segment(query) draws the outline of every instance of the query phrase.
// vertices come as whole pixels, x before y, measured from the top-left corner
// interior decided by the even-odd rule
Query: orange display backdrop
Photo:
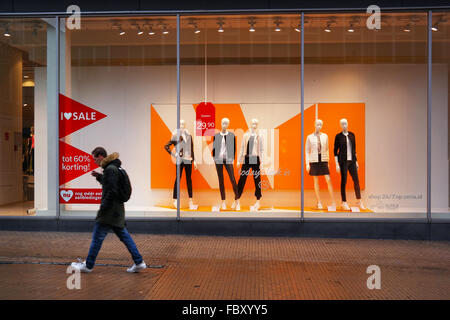
[[[339,190],[340,184],[340,174],[336,173],[333,152],[335,135],[341,131],[339,120],[347,117],[349,124],[349,130],[355,134],[359,169],[359,176],[361,189],[365,189],[365,117],[364,113],[365,107],[364,103],[319,103],[317,107],[318,111],[318,118],[324,121],[322,131],[329,136],[330,172],[335,190]],[[273,186],[275,190],[300,190],[301,184],[301,143],[300,126],[301,122],[300,113],[275,128],[259,128],[263,129],[273,129],[278,130],[278,169],[282,174],[275,175]],[[174,164],[171,160],[169,154],[164,150],[164,146],[171,137],[171,132],[152,105],[151,110],[151,188],[160,189],[169,189],[173,188],[176,173]],[[230,119],[229,130],[236,134],[236,159],[238,154],[243,134],[249,129],[240,104],[215,104],[216,131],[220,130],[222,117]],[[314,123],[317,109],[313,106],[305,109],[305,137],[314,131]],[[193,170],[192,175],[193,188],[199,190],[211,190],[212,188],[203,177],[199,170]],[[211,153],[213,137],[203,137],[203,144],[202,149],[208,148]],[[305,171],[305,189],[313,189],[313,178]],[[226,189],[232,190],[228,175],[224,172]],[[181,189],[186,190],[185,173],[181,180]],[[266,186],[270,185],[266,176],[262,174],[262,180]],[[348,178],[347,188],[353,188],[352,178]],[[326,189],[324,178],[319,178],[321,187]],[[238,181],[238,170],[235,161],[235,176]],[[209,168],[215,172],[215,167],[212,163]],[[247,184],[253,185],[253,181],[248,181]],[[193,105],[194,113],[197,105]],[[197,160],[200,155],[196,155]]]
[[[330,175],[333,185],[335,191],[339,190],[341,178],[339,173],[336,172],[336,165],[333,152],[334,148],[335,135],[342,131],[340,125],[340,121],[343,117],[348,120],[348,130],[355,134],[356,142],[356,151],[359,167],[358,174],[361,190],[365,189],[365,103],[317,103],[318,116],[323,122],[322,132],[328,134],[329,144],[329,150],[330,160],[329,165],[330,171]],[[305,110],[304,124],[305,126],[305,143],[307,136],[315,131],[315,120],[316,108],[313,106]],[[304,167],[305,177],[305,189],[314,189],[313,177],[309,175]],[[347,190],[353,190],[353,181],[348,173],[347,184]],[[327,189],[325,178],[319,177],[320,185],[321,189]]]

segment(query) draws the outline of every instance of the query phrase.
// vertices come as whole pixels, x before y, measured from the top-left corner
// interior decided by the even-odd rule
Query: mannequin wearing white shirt
[[[213,145],[213,149],[212,153],[214,160],[219,181],[219,187],[222,201],[219,207],[222,211],[227,209],[225,199],[226,195],[224,183],[223,167],[225,167],[231,182],[235,196],[235,202],[237,197],[237,184],[235,179],[233,163],[234,163],[236,147],[235,148],[236,141],[234,133],[228,131],[230,120],[227,118],[223,118],[221,122],[222,127],[220,132],[214,135]],[[237,206],[233,203],[233,209]]]
[[[318,164],[319,162],[319,156],[320,154],[320,163],[324,167],[326,162],[326,172],[317,175],[313,174],[314,184],[314,188],[316,196],[318,209],[324,209],[320,198],[319,175],[324,175],[328,186],[328,190],[332,201],[332,206],[336,206],[333,189],[329,172],[328,165],[329,158],[328,141],[328,137],[325,133],[321,133],[320,131],[323,125],[323,121],[318,118],[315,122],[315,132],[311,134],[307,137],[307,141],[305,145],[305,157],[306,169],[308,173],[310,173],[311,167],[311,163]],[[319,155],[317,149],[313,151],[312,146],[317,148],[317,144],[320,140],[321,146],[321,150]],[[327,150],[322,150],[324,146]]]
[[[256,203],[251,207],[256,211],[260,208],[261,188],[260,183],[264,157],[263,154],[263,138],[258,132],[258,125],[259,121],[256,119],[252,119],[250,129],[243,137],[237,164],[238,168],[241,164],[242,166],[240,169],[240,176],[238,184],[238,197],[233,206],[236,205],[236,208],[240,208],[240,204],[239,200],[242,194],[248,174],[251,167],[255,185],[255,196],[257,199]],[[250,148],[249,143],[250,139],[254,142],[251,150],[246,150]]]
[[[193,183],[190,181],[190,171],[188,177],[188,170],[189,162],[193,163],[194,170],[197,170],[197,165],[195,160],[193,156],[194,155],[193,144],[185,146],[188,150],[179,160],[187,164],[186,169],[186,177],[188,185],[189,190],[189,183]],[[176,148],[177,141],[179,141],[177,129],[175,129],[172,134],[172,137],[170,143],[166,144],[165,149],[176,159],[177,155]],[[185,120],[181,119],[180,124],[179,135],[181,140],[187,143],[189,136],[192,143],[192,137],[185,127]],[[190,194],[189,199],[189,208],[194,211],[198,206],[193,203],[192,197]],[[176,209],[177,205],[177,200],[175,196],[174,197],[173,205]],[[176,152],[171,152],[170,145],[174,145],[173,150]],[[185,154],[189,154],[192,156],[185,157]],[[181,178],[182,170],[180,172],[180,180]],[[192,189],[192,185],[190,188]],[[180,168],[181,170],[181,163]]]
[[[345,187],[347,171],[350,173],[354,182],[357,201],[357,205],[362,209],[366,209],[362,201],[360,193],[359,180],[357,172],[359,165],[356,156],[356,149],[355,145],[356,141],[354,134],[348,131],[348,123],[347,119],[340,119],[340,125],[343,131],[337,135],[336,134],[334,152],[336,164],[336,171],[341,174],[341,186],[342,208],[345,210],[351,210],[347,202],[346,203]],[[341,165],[346,165],[345,171],[341,171]],[[349,163],[356,167],[347,167]],[[345,141],[341,140],[345,137]],[[344,149],[343,145],[347,145]]]

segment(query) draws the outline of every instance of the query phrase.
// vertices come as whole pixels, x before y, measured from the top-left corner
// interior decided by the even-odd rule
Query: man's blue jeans
[[[94,228],[90,249],[86,260],[86,264],[87,268],[91,269],[95,266],[95,261],[100,250],[103,242],[109,230],[113,230],[118,237],[125,245],[130,253],[135,264],[137,265],[143,262],[143,259],[136,246],[131,236],[128,232],[126,228],[119,228],[96,222]]]

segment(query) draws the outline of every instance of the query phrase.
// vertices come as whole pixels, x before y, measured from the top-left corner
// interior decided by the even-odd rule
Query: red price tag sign
[[[215,107],[212,103],[208,102],[202,102],[197,106],[196,111],[196,136],[213,136],[215,132]]]

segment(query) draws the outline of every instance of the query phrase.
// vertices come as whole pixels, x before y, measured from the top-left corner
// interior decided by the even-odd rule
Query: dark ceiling
[[[77,0],[74,4],[74,0],[0,0],[0,12],[20,13],[31,12],[65,12],[68,5],[77,4],[84,12],[93,11],[137,11],[144,10],[148,11],[171,10],[175,11],[188,10],[244,10],[248,9],[252,10],[289,9],[314,9],[347,8],[362,9],[374,4],[374,0],[344,0],[340,1],[332,0],[235,0],[218,1],[204,0],[166,0],[162,1],[148,0]],[[441,7],[450,7],[450,0],[377,0],[375,4],[382,8],[411,8],[420,7],[424,8]]]

